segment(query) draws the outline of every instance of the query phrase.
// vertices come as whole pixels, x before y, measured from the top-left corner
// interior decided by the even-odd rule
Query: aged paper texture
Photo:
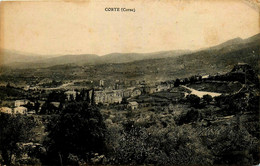
[[[84,0],[36,0],[34,1],[0,1],[0,165],[28,165],[87,165],[92,164],[117,165],[259,165],[259,50],[260,46],[259,21],[259,0]]]

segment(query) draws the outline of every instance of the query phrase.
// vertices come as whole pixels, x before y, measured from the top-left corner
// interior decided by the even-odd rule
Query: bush
[[[176,81],[174,83],[174,87],[178,87],[180,84],[180,79],[176,79]]]
[[[205,95],[203,96],[203,100],[208,104],[213,100],[212,96],[211,96],[207,94],[208,95]]]
[[[30,118],[22,115],[13,115],[2,113],[0,113],[0,140],[1,138],[0,145],[0,149],[1,155],[3,159],[3,164],[11,165],[11,161],[12,155],[14,155],[18,157],[22,152],[19,150],[18,143],[30,142],[34,134],[32,130],[35,125],[34,121]]]
[[[192,122],[197,121],[199,119],[199,115],[200,115],[198,111],[199,110],[192,109],[191,110],[183,111],[179,116],[175,116],[174,119],[177,125],[181,125]]]
[[[200,102],[200,98],[197,96],[193,94],[191,94],[187,96],[187,100],[190,102],[191,106],[196,107],[196,108],[199,107]]]
[[[103,153],[105,150],[105,144],[104,144],[106,128],[102,116],[99,111],[95,106],[91,106],[86,102],[79,102],[77,103],[72,103],[65,108],[60,115],[52,119],[47,128],[47,130],[49,133],[45,144],[47,147],[47,151],[49,155],[49,160],[52,159],[51,164],[56,163],[75,164],[70,162],[69,154],[72,154],[78,157],[87,161],[92,157],[93,153]]]
[[[122,134],[119,134],[117,139],[109,142],[113,148],[112,152],[109,155],[108,164],[128,164],[139,165],[144,164],[167,165],[180,165],[184,164],[187,165],[192,164],[207,165],[212,164],[213,161],[209,151],[202,145],[200,140],[195,132],[192,128],[178,127],[172,128],[172,126],[165,128],[158,129],[157,127],[144,128],[137,125],[131,120],[128,125],[126,123],[126,128],[117,132]]]
[[[258,139],[249,134],[245,128],[239,128],[237,125],[221,127],[215,133],[212,137],[207,137],[206,141],[205,142],[207,146],[211,149],[215,158],[214,164],[220,165],[224,164],[245,165],[255,165],[259,163],[258,148]],[[207,138],[212,138],[210,139]]]

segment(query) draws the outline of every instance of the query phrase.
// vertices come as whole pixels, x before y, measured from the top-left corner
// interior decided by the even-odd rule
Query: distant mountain
[[[84,54],[80,55],[67,55],[51,58],[44,59],[40,61],[37,62],[42,63],[44,63],[49,65],[49,66],[65,64],[75,64],[80,65],[88,63],[89,64],[99,63],[99,61],[100,57],[98,55],[90,54]]]
[[[25,55],[21,53],[12,51],[4,51],[4,64],[9,66],[26,68],[27,67],[46,67],[58,65],[71,64],[79,65],[90,64],[95,64],[118,63],[127,63],[136,61],[140,61],[152,59],[162,59],[175,58],[185,56],[190,56],[191,59],[196,58],[206,58],[206,56],[210,56],[212,58],[215,56],[225,55],[231,52],[235,52],[239,50],[248,48],[249,47],[259,46],[260,42],[260,34],[258,34],[253,36],[246,39],[237,38],[233,39],[212,47],[201,49],[197,51],[183,50],[178,50],[168,51],[149,53],[113,53],[101,56],[93,54],[71,55],[66,55],[49,58],[46,58],[46,56],[42,56],[42,57],[30,55]]]
[[[198,52],[208,50],[212,51],[213,50],[231,51],[236,49],[240,49],[248,46],[249,45],[255,45],[260,44],[259,41],[260,43],[260,33],[258,34],[257,34],[251,37],[245,39],[239,38],[235,38],[227,41],[218,45],[211,47],[198,50]]]
[[[0,55],[3,61],[1,62],[4,64],[20,63],[27,62],[33,62],[38,61],[44,59],[44,56],[35,56],[31,54],[19,52],[18,51],[6,50],[1,50],[1,55]]]
[[[177,50],[173,51],[168,51],[149,53],[113,53],[102,56],[101,57],[101,62],[112,63],[124,63],[136,61],[148,59],[158,59],[163,58],[180,56],[181,55],[191,53],[191,51],[189,50]]]
[[[211,48],[205,49],[192,53],[179,56],[163,58],[155,59],[146,59],[133,62],[108,65],[98,65],[93,67],[92,71],[85,71],[81,73],[76,73],[82,77],[90,75],[94,70],[96,74],[95,76],[100,78],[104,77],[108,75],[111,77],[118,78],[139,79],[154,80],[170,80],[172,79],[189,77],[197,74],[202,75],[206,75],[210,74],[214,75],[218,73],[223,73],[228,72],[238,63],[246,63],[252,66],[258,73],[260,76],[259,63],[260,57],[259,53],[260,47],[260,35],[243,40],[237,39],[222,43],[222,45]]]
[[[72,55],[67,55],[51,58],[45,59],[38,62],[39,63],[45,63],[49,64],[49,66],[65,64],[74,64],[78,65],[89,64],[93,64],[114,63],[125,63],[130,62],[147,59],[153,59],[170,57],[182,55],[186,53],[191,53],[191,51],[187,50],[178,50],[176,51],[169,51],[150,53],[113,53],[100,56],[93,54]]]
[[[209,48],[210,49],[220,49],[224,47],[231,46],[233,46],[244,42],[242,38],[235,38],[233,39],[232,39],[220,44]]]
[[[4,64],[9,66],[21,68],[32,67],[46,67],[58,65],[69,64],[81,65],[86,64],[94,64],[115,63],[124,63],[142,60],[147,59],[154,59],[172,57],[179,56],[184,54],[191,53],[191,51],[187,50],[178,50],[174,51],[169,51],[150,53],[113,53],[101,56],[100,56],[93,54],[71,55],[66,55],[49,58],[40,57],[29,55],[25,55],[15,52],[9,52],[3,56],[8,58],[4,63]]]

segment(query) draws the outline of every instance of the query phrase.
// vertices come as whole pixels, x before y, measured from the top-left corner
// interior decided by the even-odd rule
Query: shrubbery
[[[197,107],[195,108],[199,107],[200,103],[200,98],[197,96],[193,94],[191,94],[186,97],[187,99],[190,103],[192,107]]]
[[[18,157],[23,153],[19,150],[19,146],[18,145],[19,143],[30,142],[33,137],[33,133],[32,130],[35,125],[35,124],[32,118],[23,116],[21,115],[13,115],[2,113],[0,113],[0,151],[3,161],[2,160],[3,163],[8,165],[12,164],[12,156],[14,155]]]
[[[104,111],[102,116],[99,109],[90,98],[85,98],[82,92],[82,96],[78,96],[78,101],[72,101],[66,104],[59,114],[48,115],[46,121],[48,134],[44,142],[45,151],[35,155],[30,155],[30,160],[19,160],[19,164],[39,164],[39,158],[42,164],[67,164],[71,165],[86,164],[97,164],[120,165],[124,164],[139,165],[205,165],[220,164],[251,165],[259,163],[258,142],[258,134],[259,125],[256,124],[259,118],[257,111],[259,107],[254,104],[260,100],[252,94],[240,93],[235,95],[225,96],[219,96],[213,99],[205,94],[202,100],[194,95],[189,95],[183,103],[173,106],[172,110],[169,114],[168,106],[158,106],[150,107],[145,110],[125,110],[119,111],[114,109]],[[17,137],[19,139],[11,142],[12,148],[18,142],[28,141],[28,136],[32,127],[30,123],[5,115],[8,120],[0,121],[1,125],[7,123],[10,128],[1,130],[1,142],[4,140],[7,146],[9,140],[2,135],[11,135],[10,141]],[[3,155],[19,154],[15,151],[9,151],[5,153],[4,149],[0,147],[2,157],[7,158]],[[20,135],[12,135],[11,129],[15,128],[16,133],[20,128],[16,126],[25,126],[21,131]],[[244,115],[243,112],[250,113]]]
[[[122,133],[108,143],[112,143],[110,151],[113,152],[109,154],[108,162],[111,164],[131,164],[135,165],[142,164],[168,165],[193,164],[207,165],[212,164],[213,160],[209,150],[204,147],[196,133],[194,129],[185,126],[181,127],[176,127],[172,128],[171,126],[163,129],[154,127],[147,128],[141,127],[137,125],[133,122],[129,122],[125,127],[117,129],[117,133]],[[109,131],[114,132],[115,130]]]
[[[94,153],[104,153],[105,149],[105,144],[104,144],[106,128],[102,116],[96,106],[90,106],[88,102],[78,102],[69,104],[61,113],[61,114],[52,119],[48,126],[47,130],[49,133],[47,139],[45,143],[49,155],[48,158],[47,164],[55,163],[72,164],[76,164],[71,160],[71,156],[75,156],[80,159],[78,160],[89,161]]]

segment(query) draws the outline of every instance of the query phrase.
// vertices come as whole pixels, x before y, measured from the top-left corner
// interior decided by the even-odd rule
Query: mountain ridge
[[[6,50],[7,54],[5,54],[4,65],[14,67],[21,67],[23,68],[36,66],[39,67],[46,67],[58,65],[72,64],[79,65],[92,64],[92,65],[96,64],[115,63],[125,63],[143,60],[153,59],[170,58],[174,58],[180,56],[193,54],[191,55],[197,55],[205,52],[214,54],[218,55],[219,54],[223,54],[253,45],[260,45],[260,33],[245,39],[239,38],[235,38],[214,46],[194,51],[188,50],[176,50],[164,51],[148,53],[112,53],[101,56],[94,54],[87,54],[71,55],[69,54],[65,55],[46,58],[42,56],[24,55],[20,53],[15,54],[15,52],[10,51]]]

